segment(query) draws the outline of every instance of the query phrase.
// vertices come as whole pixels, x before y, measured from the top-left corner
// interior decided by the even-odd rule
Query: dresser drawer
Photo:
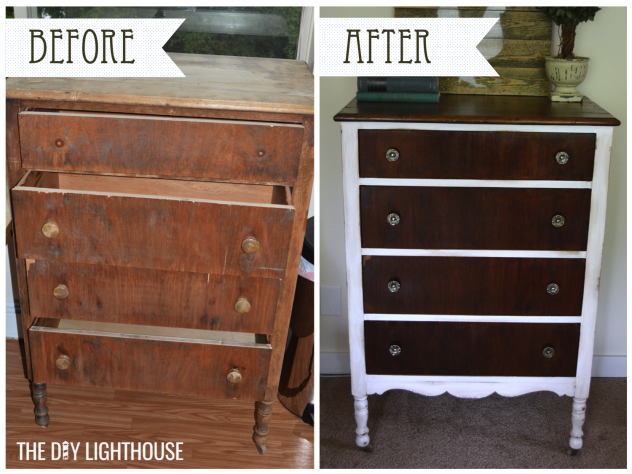
[[[360,195],[362,243],[363,248],[448,249],[541,250],[585,251],[587,247],[591,194],[590,189],[534,189],[510,188],[411,187],[360,186]],[[553,223],[554,216],[562,216],[565,220],[561,226]],[[396,216],[395,221],[388,221],[391,215]]]
[[[441,322],[405,322],[365,321],[365,349],[367,374],[396,375],[492,376],[542,376],[575,377],[580,329],[580,324],[485,323]]]
[[[40,318],[29,331],[34,374],[34,382],[86,387],[142,391],[234,399],[255,400],[264,397],[272,347],[257,334],[249,334],[100,323],[92,323]],[[242,378],[238,383],[230,383],[227,378],[232,369],[237,369]]]
[[[363,291],[364,313],[393,314],[422,314],[469,315],[582,316],[582,307],[585,266],[585,259],[503,258],[469,257],[404,257],[364,256],[363,261]],[[550,294],[548,288],[550,284],[558,285],[557,294]],[[398,284],[389,285],[390,281]]]
[[[547,180],[592,181],[596,139],[595,134],[566,133],[542,133],[475,131],[399,130],[358,130],[359,159],[360,177],[389,178],[445,179],[524,180]],[[556,155],[564,151],[569,159],[563,164],[558,163]],[[399,157],[393,161],[387,159],[387,151],[396,150]]]
[[[304,129],[299,125],[154,116],[66,113],[26,111],[19,114],[19,126],[22,166],[27,169],[147,175],[158,176],[222,179],[236,181],[250,181],[264,183],[287,183],[296,181]]]
[[[84,176],[30,171],[12,192],[18,254],[20,258],[135,267],[203,273],[240,275],[253,277],[282,278],[284,274],[295,209],[287,203],[285,188],[151,179],[91,176],[86,186]],[[48,239],[43,228],[49,222],[59,230],[56,237]],[[285,204],[259,204],[263,198],[271,202],[285,202]],[[94,191],[84,191],[90,185]]]
[[[29,302],[32,313],[45,318],[64,319],[184,328],[269,334],[273,332],[280,280],[184,272],[178,272],[126,267],[79,264],[47,261],[27,262]]]

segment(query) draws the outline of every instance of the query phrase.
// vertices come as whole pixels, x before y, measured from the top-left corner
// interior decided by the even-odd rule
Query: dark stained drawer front
[[[157,270],[114,266],[89,265],[47,261],[37,261],[28,266],[28,287],[31,312],[39,317],[197,329],[272,334],[280,280]],[[66,288],[61,300],[54,296],[54,290],[62,285]],[[243,314],[244,305],[235,305],[241,297],[251,306],[249,310]]]
[[[303,127],[295,125],[149,116],[28,112],[19,114],[19,122],[22,166],[27,169],[76,171],[180,177],[224,179],[260,182],[294,182],[297,176],[299,160],[302,147]]]
[[[380,257],[363,257],[363,296],[365,313],[392,314],[416,314],[562,316],[581,316],[585,267],[585,259],[499,258],[473,257]],[[392,280],[400,285],[398,291],[390,291],[389,284]],[[548,287],[552,284],[558,285],[558,292],[550,295]]]
[[[596,138],[593,134],[456,131],[380,130],[358,130],[360,177],[389,178],[445,179],[524,180],[551,180],[592,181]],[[386,156],[390,149],[397,150],[399,157],[392,162]],[[557,154],[564,151],[569,159],[563,164],[558,163]]]
[[[587,189],[464,188],[438,187],[399,187],[361,186],[360,193],[362,247],[367,248],[447,249],[541,250],[586,251],[587,245],[591,192]],[[558,215],[564,217],[564,223],[560,226],[553,225],[553,218]],[[387,217],[392,214],[397,215],[400,221],[393,226]]]
[[[532,376],[575,377],[579,344],[580,324],[484,323],[440,322],[401,322],[365,321],[365,344],[367,374],[394,375],[483,376]]]
[[[156,328],[141,326],[135,327],[146,329],[146,333],[118,332],[126,330],[125,325],[116,325],[117,329],[106,331],[95,329],[61,327],[66,321],[42,320],[46,322],[60,322],[59,327],[43,327],[41,318],[29,331],[34,374],[34,382],[73,386],[203,396],[213,398],[261,400],[265,393],[271,350],[268,344],[221,340],[212,340],[204,334],[212,331],[177,330],[169,329],[175,336],[156,335]],[[230,383],[227,378],[233,369],[238,370],[242,378],[239,383]]]

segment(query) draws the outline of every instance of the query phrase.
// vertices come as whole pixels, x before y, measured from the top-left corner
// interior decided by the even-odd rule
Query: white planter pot
[[[579,102],[583,99],[583,95],[575,87],[583,82],[587,73],[589,58],[578,57],[573,59],[559,59],[551,57],[545,57],[545,68],[548,79],[555,85],[555,90],[549,94],[551,101],[564,102]]]

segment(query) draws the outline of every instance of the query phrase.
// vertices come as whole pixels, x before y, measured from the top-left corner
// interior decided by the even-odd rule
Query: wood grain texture
[[[263,348],[230,346],[171,340],[154,339],[150,337],[132,336],[119,337],[105,333],[101,336],[84,333],[65,332],[53,329],[40,328],[28,331],[31,340],[34,372],[34,382],[84,387],[156,392],[247,400],[257,400],[264,395],[271,350]],[[238,368],[244,379],[238,384],[230,384],[226,378],[232,368]],[[59,370],[54,363],[62,354],[70,358],[70,367],[66,370]]]
[[[39,317],[171,327],[268,334],[273,332],[274,319],[280,281],[276,279],[248,278],[197,273],[153,270],[115,266],[85,265],[47,261],[38,261],[30,266],[28,274],[29,293],[32,310]],[[234,305],[239,297],[245,297],[253,307],[248,313],[242,314],[235,312]],[[58,300],[52,296],[52,289],[62,283],[69,288],[69,297],[64,300]]]
[[[546,97],[444,95],[438,103],[398,103],[358,102],[355,98],[334,117],[335,121],[370,122],[405,122],[438,123],[555,125],[579,125],[618,126],[621,122],[585,96],[582,102],[574,104],[552,102]]]
[[[402,314],[506,315],[519,316],[581,316],[585,266],[585,259],[503,258],[463,257],[378,257],[363,257],[363,297],[365,313]],[[392,280],[398,281],[401,285],[399,291],[391,293],[386,285]],[[559,294],[553,295],[547,294],[547,286],[551,283],[559,284]]]
[[[295,181],[302,142],[303,128],[297,125],[284,125],[234,122],[132,115],[84,114],[25,112],[19,115],[22,164],[27,169],[115,173],[156,176],[229,179],[266,183],[289,183]]]
[[[591,194],[590,189],[475,188],[360,186],[362,247],[367,248],[513,250],[548,250],[585,251],[587,247]],[[563,216],[566,222],[560,227],[552,226],[552,218],[557,215]],[[392,213],[398,214],[400,221],[397,225],[391,225],[386,218]]]
[[[523,96],[548,97],[550,89],[550,83],[546,75],[544,67],[540,68],[515,67],[510,60],[501,62],[502,66],[493,66],[499,76],[453,77],[440,77],[439,82],[440,90],[443,96],[451,94],[464,94],[514,96]]]
[[[360,177],[434,179],[537,180],[592,181],[595,149],[595,134],[504,132],[485,132],[422,130],[359,130],[358,134]],[[392,148],[398,150],[400,154],[398,161],[391,162],[386,159],[386,152]],[[569,154],[568,162],[562,165],[556,161],[556,154],[563,151]]]
[[[313,115],[314,111],[313,87],[313,77],[306,63],[302,61],[262,58],[220,56],[174,53],[167,53],[187,77],[169,78],[50,78],[11,78],[7,80],[6,89],[7,98],[38,100],[53,100],[87,102],[98,102],[127,105],[196,108]]]
[[[506,376],[530,376],[571,377],[575,375],[579,341],[580,324],[443,323],[439,322],[385,322],[367,321],[365,327],[367,374],[400,375]],[[389,354],[389,347],[394,344],[401,346],[401,352],[397,357]],[[545,357],[542,350],[551,346],[555,352],[552,358]]]
[[[18,257],[61,262],[112,265],[205,273],[240,275],[254,277],[279,278],[284,276],[290,237],[295,211],[287,207],[266,207],[159,198],[67,192],[40,188],[15,188],[12,192],[16,227],[17,253]],[[244,254],[240,243],[248,236],[254,236],[260,243],[260,250],[254,254]],[[40,228],[48,221],[54,221],[60,228],[59,237],[47,240]]]

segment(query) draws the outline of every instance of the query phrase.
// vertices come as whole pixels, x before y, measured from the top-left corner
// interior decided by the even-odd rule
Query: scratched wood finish
[[[291,231],[294,217],[294,210],[286,207],[264,207],[169,199],[68,192],[36,188],[26,189],[18,187],[12,190],[18,254],[20,258],[61,262],[98,264],[256,277],[279,278],[284,276]],[[245,254],[241,248],[242,241],[251,235],[260,242],[260,250],[254,254]],[[59,237],[47,239],[41,231],[42,226],[51,220],[60,227]]]
[[[585,251],[587,247],[591,194],[590,189],[474,188],[360,186],[360,197],[362,247],[370,248],[513,250],[550,250]],[[557,215],[563,216],[566,222],[560,227],[552,226],[552,218]],[[401,218],[397,225],[391,225],[386,218],[393,212]]]
[[[421,130],[358,130],[360,177],[437,179],[540,180],[592,181],[596,138],[594,134],[499,132],[492,131],[484,132]],[[386,152],[392,148],[398,150],[400,155],[397,161],[391,162],[386,159]],[[563,151],[569,155],[568,163],[560,164],[556,161],[556,154]]]
[[[203,395],[213,398],[224,398],[246,400],[258,400],[264,395],[271,350],[257,347],[241,347],[171,340],[158,340],[151,337],[130,336],[120,337],[110,334],[73,333],[43,328],[29,330],[35,382],[71,386],[154,392],[187,395]],[[229,383],[226,378],[232,368],[238,368],[243,378],[238,384]],[[62,354],[70,358],[70,367],[65,370],[58,369],[54,363]]]
[[[115,266],[83,265],[48,261],[37,261],[29,266],[28,277],[29,295],[33,312],[40,317],[198,329],[268,334],[272,333],[280,280],[153,270]],[[237,313],[233,307],[240,296],[246,298],[251,305],[251,310],[244,314]],[[64,300],[57,300],[53,295],[53,289],[61,283],[68,288],[69,296]]]
[[[363,258],[362,280],[364,313],[393,314],[509,315],[514,316],[581,316],[583,296],[585,265],[585,259],[505,258],[461,257],[364,257]],[[401,286],[398,292],[389,292],[388,283],[393,280],[399,282]],[[559,293],[552,295],[547,292],[547,286],[552,283],[559,284]]]
[[[515,376],[574,377],[576,369],[579,341],[580,324],[485,323],[365,321],[365,347],[367,374],[402,375],[481,376]],[[401,353],[393,357],[389,351],[391,345],[401,346]],[[552,358],[545,357],[542,350],[551,346],[555,351]]]
[[[265,183],[286,183],[295,181],[302,142],[303,127],[286,125],[211,121],[203,119],[164,118],[160,117],[55,113],[24,112],[19,115],[22,164],[27,169],[116,173],[174,177],[212,178],[242,180]]]

